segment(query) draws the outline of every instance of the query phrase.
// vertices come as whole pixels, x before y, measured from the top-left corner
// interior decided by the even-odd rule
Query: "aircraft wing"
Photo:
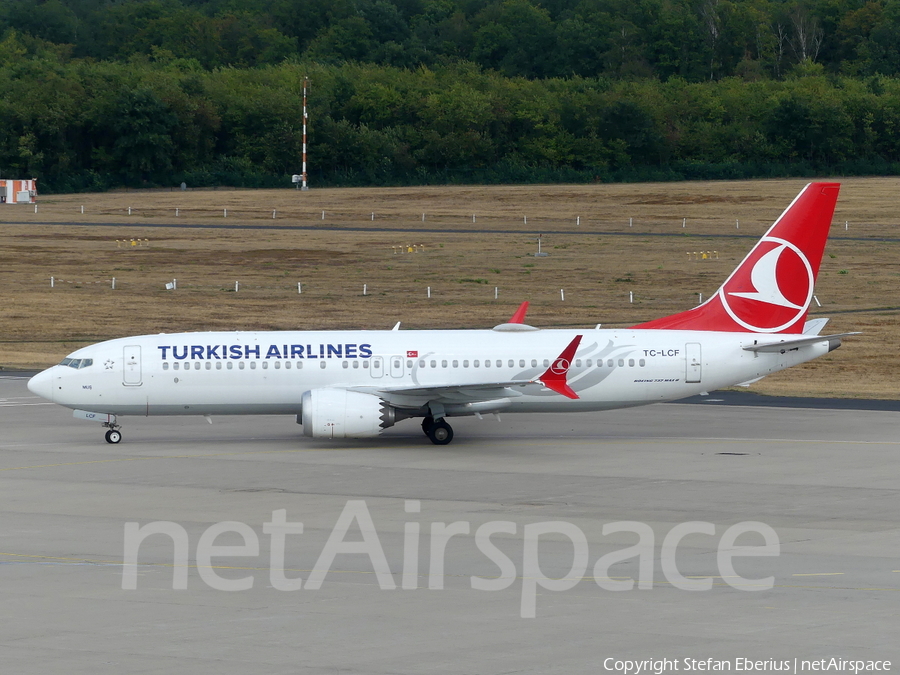
[[[783,352],[822,342],[838,341],[838,347],[840,344],[840,339],[844,337],[861,334],[858,332],[847,333],[791,339],[770,343],[748,345],[743,347],[743,350],[761,353],[774,353]]]
[[[367,387],[355,389],[379,394],[398,406],[421,405],[428,402],[457,403],[467,403],[477,401],[486,401],[523,395],[519,389],[532,384],[538,384],[571,399],[577,399],[578,395],[567,384],[567,373],[574,355],[583,336],[578,334],[552,363],[550,367],[539,377],[531,380],[517,380],[498,382],[444,384],[424,386]]]

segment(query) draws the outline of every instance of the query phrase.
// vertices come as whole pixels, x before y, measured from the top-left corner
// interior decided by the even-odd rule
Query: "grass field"
[[[202,330],[389,328],[399,320],[404,328],[486,328],[505,321],[523,299],[533,302],[528,319],[535,326],[624,326],[689,308],[715,290],[804,184],[803,180],[618,185],[364,189],[151,191],[41,197],[37,214],[29,204],[0,206],[0,279],[7,299],[0,310],[0,366],[46,367],[80,345],[129,334]],[[899,304],[894,295],[900,273],[900,214],[896,207],[900,179],[846,179],[819,278],[813,315],[833,317],[827,332],[865,331],[832,354],[752,386],[765,393],[897,398]],[[539,233],[548,257],[534,258]],[[165,283],[177,278],[178,290],[165,290]],[[130,239],[149,240],[149,245],[131,246]],[[402,253],[413,244],[418,253]]]

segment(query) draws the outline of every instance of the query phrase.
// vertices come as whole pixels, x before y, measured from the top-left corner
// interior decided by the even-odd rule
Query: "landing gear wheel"
[[[452,440],[454,435],[452,428],[448,423],[441,419],[430,426],[426,432],[433,444],[438,445],[448,445]]]
[[[122,435],[120,431],[113,429],[111,429],[106,432],[105,437],[106,442],[112,444],[118,444],[122,439]]]
[[[424,433],[428,435],[430,427],[434,426],[434,418],[431,416],[426,416],[423,420],[421,425]]]

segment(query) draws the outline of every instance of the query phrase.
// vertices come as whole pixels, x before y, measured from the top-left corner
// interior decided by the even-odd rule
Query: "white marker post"
[[[364,284],[363,287],[363,296],[366,296],[367,294],[367,284]]]
[[[682,227],[685,228],[686,226],[686,218],[683,218],[683,222]]]
[[[561,301],[565,302],[565,298],[564,289],[560,289],[560,293]]]
[[[51,276],[50,280],[50,284],[51,288],[54,288],[55,286],[55,278]]]
[[[129,216],[132,215],[132,207],[129,206],[128,209],[128,214]]]
[[[579,226],[580,226],[580,216],[576,217],[576,225]]]
[[[497,300],[498,298],[498,287],[495,287],[494,292],[494,299]]]
[[[629,301],[632,305],[633,303],[633,291],[629,291]]]
[[[175,216],[178,217],[179,215],[179,208],[176,208],[176,212]]]
[[[111,281],[111,290],[115,290],[116,288],[116,279],[114,276]]]
[[[816,295],[814,295],[813,298],[815,301],[818,307],[821,307],[821,304],[818,299]]]
[[[275,219],[276,217],[277,210],[273,208],[272,219]]]
[[[79,208],[81,208],[81,213],[83,216],[84,212],[84,207],[83,205]]]
[[[223,210],[223,217],[227,217],[227,208],[226,208],[224,209]]]
[[[736,220],[736,229],[739,229],[739,220]]]
[[[427,298],[431,299],[431,287],[427,287]]]
[[[845,231],[848,230],[849,226],[849,222],[847,221],[845,221]]]
[[[321,213],[321,219],[324,220],[325,220],[325,213],[324,209]]]
[[[235,281],[235,286],[234,288],[236,294],[239,290],[239,281]]]
[[[633,219],[631,216],[629,219],[629,227],[633,227]]]
[[[298,294],[302,294],[302,289],[301,282],[298,282],[297,284]]]

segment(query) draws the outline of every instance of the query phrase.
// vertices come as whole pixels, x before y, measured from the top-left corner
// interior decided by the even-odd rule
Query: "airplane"
[[[352,331],[200,332],[135,336],[110,340],[79,349],[29,380],[27,388],[41,397],[74,410],[75,418],[101,422],[108,444],[123,440],[118,416],[293,414],[306,437],[335,439],[374,437],[403,419],[421,418],[423,432],[437,446],[453,441],[450,417],[506,413],[547,413],[600,411],[676,400],[723,387],[749,383],[835,350],[850,333],[819,335],[827,319],[806,319],[841,184],[813,182],[804,188],[714,294],[697,307],[627,328],[540,329],[524,323],[528,305],[525,301],[509,321],[490,330],[398,330]]]

